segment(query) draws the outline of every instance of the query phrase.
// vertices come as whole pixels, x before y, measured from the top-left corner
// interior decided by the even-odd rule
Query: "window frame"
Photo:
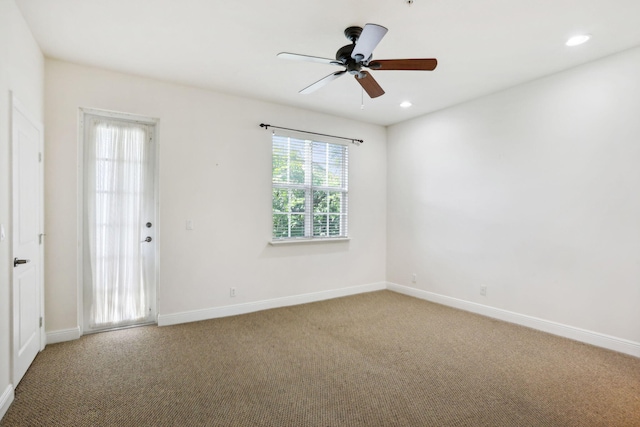
[[[349,189],[348,181],[349,167],[348,163],[349,155],[349,146],[343,143],[338,144],[322,140],[298,137],[274,132],[272,138],[272,183],[271,187],[272,217],[271,244],[296,243],[351,240],[348,233],[348,210]],[[292,157],[292,142],[297,145],[298,151],[303,151],[302,167],[304,174],[304,183],[290,181]],[[282,147],[282,140],[287,141],[284,157],[287,161],[286,171],[287,177],[284,183],[275,173],[275,162],[278,146]],[[292,211],[291,198],[291,191],[302,191],[304,195],[304,211]],[[286,199],[287,211],[279,211],[275,210],[276,190],[289,190]],[[299,229],[303,231],[302,235],[292,235],[292,215],[301,215],[305,225]],[[284,215],[287,219],[287,231],[285,236],[278,236],[276,225],[276,215]],[[325,174],[320,183],[316,183],[314,177],[314,170],[322,163],[317,161],[319,151],[324,159],[324,166],[322,170]],[[314,197],[318,191],[326,194],[326,208],[318,213]],[[339,195],[339,211],[331,212],[331,193]],[[339,171],[331,180],[330,173],[331,156],[336,154],[336,149],[339,155],[333,159],[338,159],[337,163],[332,164],[333,168],[338,167]],[[331,231],[335,224],[331,224],[331,216],[338,216],[337,227],[338,233],[331,236]],[[324,233],[316,234],[318,224],[316,220],[321,216],[327,220],[319,226],[324,228]],[[338,185],[331,185],[331,181],[339,181]]]

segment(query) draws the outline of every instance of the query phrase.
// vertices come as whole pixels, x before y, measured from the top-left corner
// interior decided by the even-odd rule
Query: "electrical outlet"
[[[411,278],[412,283],[416,283],[417,281],[417,274],[413,273],[412,276],[412,280]]]
[[[236,289],[235,287],[231,287],[230,290],[230,297],[235,297],[236,295]]]
[[[486,285],[482,285],[480,288],[480,295],[482,296],[486,296],[487,294],[487,287]]]

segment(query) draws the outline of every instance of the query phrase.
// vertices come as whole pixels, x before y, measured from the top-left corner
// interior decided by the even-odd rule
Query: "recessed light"
[[[591,36],[587,34],[583,34],[581,35],[577,35],[570,38],[568,40],[566,43],[566,46],[570,46],[571,47],[580,45],[588,41],[591,37]]]
[[[412,106],[412,103],[408,101],[405,101],[400,104],[400,107],[404,108],[408,108]]]

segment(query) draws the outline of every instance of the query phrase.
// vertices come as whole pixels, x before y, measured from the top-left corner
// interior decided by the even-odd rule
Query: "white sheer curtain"
[[[85,234],[90,274],[85,274],[86,279],[91,279],[91,301],[89,323],[91,329],[134,322],[147,316],[149,302],[145,292],[141,242],[145,199],[144,194],[146,177],[145,166],[149,156],[149,125],[92,117],[85,121],[88,141],[85,145]]]

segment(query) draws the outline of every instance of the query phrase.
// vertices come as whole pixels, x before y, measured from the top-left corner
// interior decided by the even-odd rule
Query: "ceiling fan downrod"
[[[345,37],[349,40],[354,44],[357,42],[362,32],[363,28],[358,26],[351,26],[353,27],[349,27],[344,30]]]

